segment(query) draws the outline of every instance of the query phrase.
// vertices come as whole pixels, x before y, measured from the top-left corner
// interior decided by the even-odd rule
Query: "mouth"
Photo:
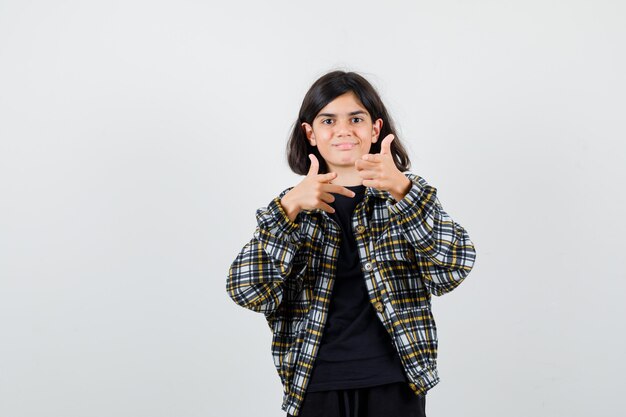
[[[340,143],[333,145],[336,148],[340,150],[349,150],[355,148],[357,144],[356,143],[348,142],[343,142],[345,143]]]

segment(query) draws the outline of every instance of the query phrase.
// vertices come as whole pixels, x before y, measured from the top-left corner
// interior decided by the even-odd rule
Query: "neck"
[[[340,168],[336,167],[330,171],[337,173],[337,177],[332,181],[332,185],[333,184],[344,186],[353,186],[362,185],[363,178],[359,176],[357,171],[353,168]]]

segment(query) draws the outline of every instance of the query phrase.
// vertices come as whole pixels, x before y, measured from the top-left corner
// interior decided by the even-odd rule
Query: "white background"
[[[468,231],[478,253],[475,268],[458,290],[432,301],[438,328],[440,383],[427,394],[428,416],[623,416],[624,360],[625,226],[626,7],[622,1],[558,1],[318,2],[102,1],[0,1],[0,416],[119,417],[281,416],[282,387],[270,355],[271,334],[263,316],[235,305],[224,291],[228,267],[255,229],[255,209],[266,205],[279,191],[301,180],[287,168],[284,145],[305,93],[313,81],[331,69],[358,70],[378,88],[409,151],[414,172],[436,187],[445,210]]]

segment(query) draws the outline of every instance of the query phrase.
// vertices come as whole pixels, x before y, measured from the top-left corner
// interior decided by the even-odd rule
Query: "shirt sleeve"
[[[440,296],[456,288],[466,277],[473,267],[476,257],[475,247],[466,230],[446,213],[438,199],[436,188],[428,184],[422,177],[410,173],[405,175],[412,181],[412,187],[403,199],[394,204],[387,203],[390,214],[397,222],[403,235],[415,249],[417,256],[415,261],[427,288],[432,294]]]
[[[253,236],[249,242],[245,244],[229,268],[226,289],[231,299],[239,305],[248,309],[268,315],[277,309],[283,298],[283,283],[287,278],[301,271],[292,271],[293,259],[303,243],[298,224],[290,220],[280,203],[281,198],[291,189],[287,189],[274,199],[265,207],[259,208],[256,213],[257,225]]]

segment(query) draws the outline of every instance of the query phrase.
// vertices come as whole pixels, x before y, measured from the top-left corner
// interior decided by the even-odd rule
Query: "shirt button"
[[[374,303],[374,307],[378,312],[382,312],[384,309],[383,303],[379,301],[378,301]]]
[[[362,233],[365,231],[365,227],[362,225],[358,225],[356,228],[357,233],[361,234]]]
[[[406,251],[406,255],[409,260],[414,260],[414,255],[413,251],[409,249],[409,250]]]
[[[373,269],[372,263],[368,262],[364,265],[365,270],[370,271]]]

